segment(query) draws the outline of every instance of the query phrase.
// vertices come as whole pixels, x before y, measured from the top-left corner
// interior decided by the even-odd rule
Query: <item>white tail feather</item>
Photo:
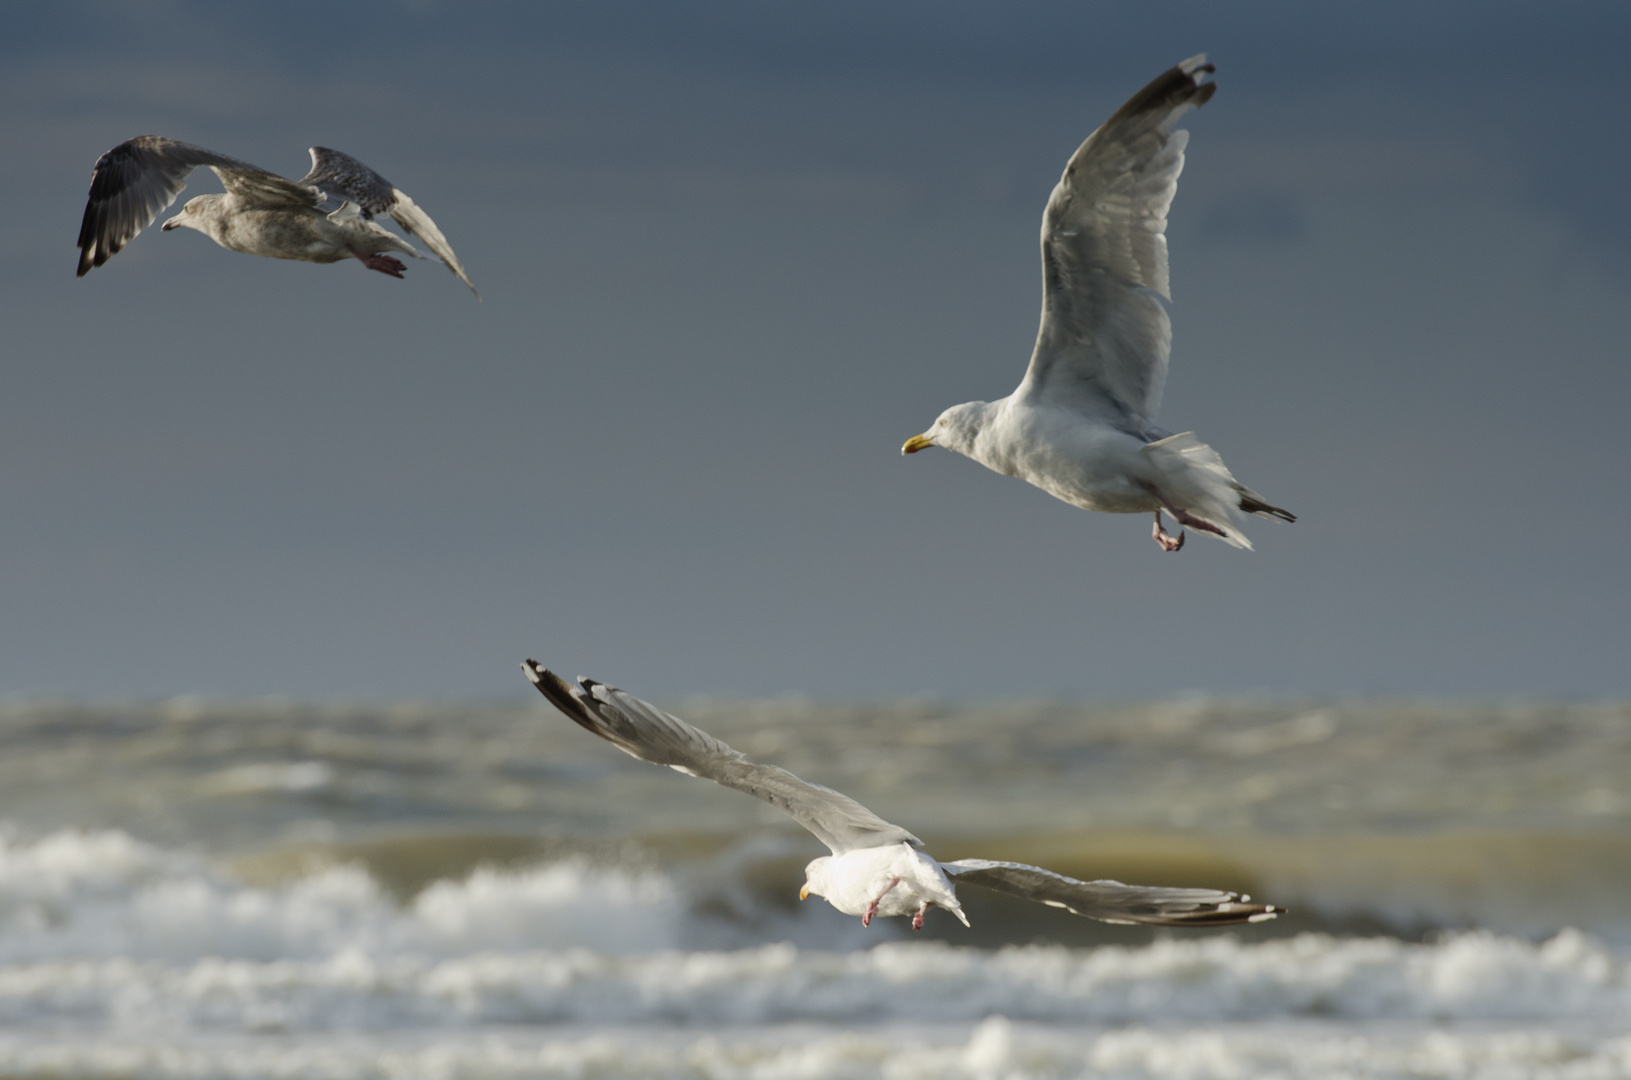
[[[1235,547],[1250,550],[1253,545],[1235,525],[1240,488],[1216,451],[1196,438],[1192,432],[1184,432],[1144,445],[1141,451],[1155,467],[1161,477],[1160,490],[1172,505],[1221,530],[1221,539]]]

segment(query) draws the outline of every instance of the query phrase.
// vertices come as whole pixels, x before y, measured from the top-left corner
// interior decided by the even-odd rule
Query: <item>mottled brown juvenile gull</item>
[[[969,859],[940,863],[919,849],[922,842],[907,830],[883,820],[851,798],[823,786],[809,783],[778,767],[754,763],[722,741],[618,689],[584,678],[576,688],[529,659],[521,666],[538,690],[570,719],[636,758],[747,793],[785,811],[833,852],[809,862],[800,896],[820,895],[842,913],[859,916],[865,926],[876,916],[911,915],[913,929],[920,929],[930,906],[943,907],[968,926],[952,878],[1110,923],[1173,926],[1200,926],[1267,921],[1284,909],[1250,902],[1249,896],[1211,889],[1129,886],[1112,880],[1082,881],[1026,864]]]
[[[965,403],[946,410],[929,430],[905,442],[904,455],[937,445],[963,454],[1002,474],[1019,477],[1073,506],[1113,513],[1154,513],[1153,536],[1166,552],[1180,549],[1185,534],[1167,535],[1161,513],[1243,549],[1252,547],[1234,521],[1242,512],[1291,522],[1296,518],[1236,481],[1217,453],[1189,432],[1173,434],[1152,424],[1165,382],[1171,341],[1166,220],[1182,167],[1188,132],[1172,129],[1181,116],[1211,99],[1216,84],[1202,80],[1215,69],[1201,54],[1171,68],[1130,99],[1076,150],[1048,201],[1041,229],[1044,295],[1040,330],[1025,377],[1012,395],[998,401]]]
[[[384,252],[397,252],[423,258],[411,244],[372,220],[385,212],[429,247],[475,293],[476,289],[438,226],[409,196],[354,157],[323,147],[311,147],[312,168],[304,178],[293,182],[247,163],[183,142],[150,135],[131,139],[102,154],[95,166],[79,239],[78,277],[109,260],[177,199],[194,167],[208,166],[225,186],[225,193],[195,196],[161,227],[166,231],[180,226],[200,231],[225,248],[247,254],[320,263],[356,258],[368,268],[402,278],[405,265]]]

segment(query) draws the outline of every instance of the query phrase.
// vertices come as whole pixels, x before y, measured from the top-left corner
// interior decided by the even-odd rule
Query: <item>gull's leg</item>
[[[1185,536],[1181,529],[1176,539],[1165,532],[1162,519],[1161,510],[1157,509],[1154,513],[1154,524],[1152,532],[1153,537],[1163,551],[1172,552],[1180,550],[1183,545]]]
[[[871,919],[875,916],[879,904],[885,895],[901,881],[900,876],[893,876],[889,884],[877,897],[870,901],[865,912],[862,917],[863,926],[870,926]]]
[[[367,255],[357,254],[357,258],[367,268],[381,272],[396,278],[403,278],[406,267],[404,263],[392,257],[380,254]]]
[[[911,927],[914,931],[922,929],[926,912],[931,904],[926,899],[913,915]]]
[[[1164,509],[1173,516],[1180,525],[1194,528],[1220,536],[1227,536],[1224,530],[1173,505],[1155,486],[1146,483],[1141,485],[1158,501],[1154,534],[1155,538],[1164,550],[1176,551],[1182,542],[1182,533],[1172,547],[1167,546],[1169,538],[1165,539],[1160,516],[1160,510]]]
[[[1181,525],[1191,527],[1220,536],[1226,536],[1225,531],[1210,523],[1196,517],[1180,509],[1169,506],[1167,508]]]

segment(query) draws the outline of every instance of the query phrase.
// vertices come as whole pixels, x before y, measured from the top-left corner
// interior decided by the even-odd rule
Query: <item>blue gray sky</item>
[[[0,223],[0,697],[288,696],[302,698],[488,697],[525,693],[521,657],[619,682],[640,694],[1125,698],[1192,694],[1617,697],[1631,693],[1627,558],[1631,204],[1622,67],[1631,7],[1597,3],[827,3],[213,3],[8,4],[0,14],[0,119],[13,152]],[[1252,554],[1196,537],[1178,556],[1160,553],[1142,516],[1089,515],[950,453],[898,454],[948,404],[1006,394],[1020,379],[1037,328],[1039,213],[1069,153],[1121,101],[1170,64],[1205,50],[1218,66],[1219,94],[1198,114],[1170,228],[1175,342],[1162,423],[1215,445],[1239,477],[1302,520],[1252,525]],[[235,256],[195,233],[152,231],[78,282],[73,247],[93,160],[121,139],[163,133],[299,177],[313,143],[347,150],[383,172],[437,218],[486,298],[481,304],[436,263],[414,263],[407,277]],[[217,190],[201,171],[186,194]]]

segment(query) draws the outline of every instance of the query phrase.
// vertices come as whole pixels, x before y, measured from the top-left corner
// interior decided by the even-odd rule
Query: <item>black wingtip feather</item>
[[[527,676],[537,689],[558,709],[579,725],[597,734],[602,734],[589,715],[583,704],[574,694],[570,685],[552,672],[544,668],[534,660],[529,658],[521,664]]]
[[[1236,894],[1229,901],[1214,908],[1171,916],[1169,925],[1205,926],[1227,925],[1268,921],[1285,913],[1286,908],[1271,904],[1255,904],[1250,902],[1250,897]]]
[[[1105,921],[1129,924],[1180,927],[1199,927],[1236,925],[1271,921],[1288,910],[1279,905],[1243,903],[1237,900],[1193,911],[1130,914]],[[1092,918],[1100,917],[1068,907],[1072,913]]]
[[[1118,122],[1150,110],[1165,110],[1188,102],[1197,108],[1207,103],[1216,93],[1217,82],[1200,82],[1201,75],[1215,73],[1215,65],[1206,63],[1187,71],[1184,64],[1177,65],[1158,76],[1122,105],[1102,127],[1107,130]]]

